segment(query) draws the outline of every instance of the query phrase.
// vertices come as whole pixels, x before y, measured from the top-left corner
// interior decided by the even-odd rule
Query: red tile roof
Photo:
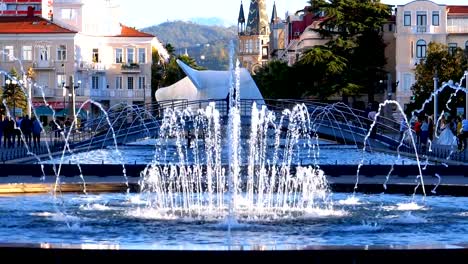
[[[0,16],[0,34],[50,34],[77,33],[77,32],[67,29],[56,24],[52,22],[38,16],[31,17],[15,16]]]
[[[139,31],[133,28],[121,24],[121,34],[113,37],[148,37],[152,38],[155,36],[153,35]]]
[[[448,13],[451,14],[464,14],[468,15],[468,6],[463,6],[449,5],[448,7],[447,5]]]

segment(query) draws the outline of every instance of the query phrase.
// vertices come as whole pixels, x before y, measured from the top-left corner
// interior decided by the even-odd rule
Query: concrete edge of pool
[[[261,248],[249,250],[236,249],[232,250],[146,250],[120,249],[116,247],[104,247],[100,245],[77,245],[73,246],[67,245],[35,244],[0,244],[0,253],[4,259],[12,259],[16,262],[30,260],[55,263],[110,263],[116,260],[120,263],[130,261],[148,261],[157,262],[168,261],[175,263],[182,261],[203,261],[203,263],[239,263],[239,261],[247,262],[264,263],[281,261],[298,261],[308,263],[465,263],[468,252],[468,245],[427,245],[406,247],[395,247],[389,246],[371,247],[305,246],[299,249],[281,250],[270,250]]]
[[[70,192],[83,192],[86,186],[86,193],[125,192],[140,192],[139,182],[142,171],[148,166],[130,164],[125,166],[126,178],[123,174],[123,165],[101,165],[91,164],[73,165],[65,164],[60,167],[60,185],[58,190],[65,193]],[[359,183],[356,192],[374,194],[379,193],[411,195],[415,193],[416,179],[419,174],[419,167],[412,165],[396,165],[392,168],[388,165],[367,165],[360,168]],[[20,164],[0,164],[0,195],[12,194],[49,193],[57,189],[55,185],[57,181],[56,173],[57,169],[50,165]],[[426,195],[439,195],[468,196],[468,165],[447,166],[439,165],[429,165],[422,171],[424,179]],[[331,188],[332,192],[354,192],[357,176],[357,165],[324,165],[319,167],[324,170]],[[384,184],[391,169],[392,172],[384,189]],[[422,188],[418,188],[415,194],[423,194]],[[241,167],[241,174],[245,172],[247,168]],[[295,168],[291,168],[293,174]],[[84,179],[86,185],[82,184]]]

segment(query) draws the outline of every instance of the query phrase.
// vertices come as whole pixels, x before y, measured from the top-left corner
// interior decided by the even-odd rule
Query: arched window
[[[422,40],[418,40],[416,44],[416,57],[419,58],[425,58],[426,56],[426,51],[427,47],[426,45],[426,41]]]

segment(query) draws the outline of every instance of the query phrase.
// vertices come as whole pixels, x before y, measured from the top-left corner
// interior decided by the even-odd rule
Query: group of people
[[[35,117],[31,118],[27,115],[23,117],[16,117],[16,120],[8,116],[7,116],[2,119],[0,117],[0,148],[8,148],[23,147],[25,142],[29,147],[39,147],[41,143],[41,137],[42,127],[39,120]]]
[[[463,119],[459,116],[456,117],[442,116],[436,124],[431,116],[424,115],[414,116],[410,123],[412,131],[414,132],[417,144],[425,147],[429,140],[439,145],[449,145],[458,146],[458,150],[463,151],[468,145],[468,119]],[[400,140],[402,140],[404,135],[408,130],[408,127],[404,118],[402,117],[400,127]]]

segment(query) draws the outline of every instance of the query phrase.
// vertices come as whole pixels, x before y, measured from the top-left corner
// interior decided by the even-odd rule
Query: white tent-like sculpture
[[[226,99],[230,89],[231,71],[199,71],[191,68],[178,59],[177,63],[185,73],[187,77],[169,87],[161,88],[156,91],[156,99],[158,102],[174,100],[185,100],[189,101]],[[264,104],[263,98],[258,88],[249,72],[245,68],[240,68],[240,99],[250,99],[263,102]]]

